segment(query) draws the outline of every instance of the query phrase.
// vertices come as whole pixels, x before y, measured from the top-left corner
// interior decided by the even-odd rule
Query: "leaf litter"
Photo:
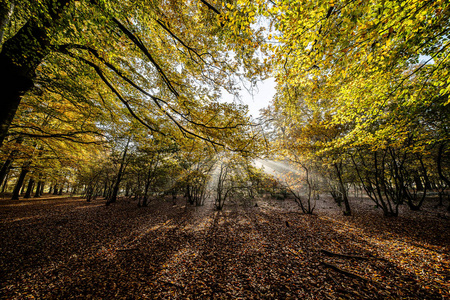
[[[314,215],[303,215],[290,202],[261,199],[259,207],[246,207],[231,205],[222,211],[215,211],[209,206],[198,208],[175,205],[170,201],[153,201],[148,208],[138,208],[133,201],[123,200],[112,206],[99,205],[101,200],[89,203],[79,198],[15,200],[0,200],[0,256],[1,276],[0,297],[6,299],[242,299],[450,299],[449,226],[448,219],[439,218],[432,209],[412,213],[404,212],[399,218],[382,218],[380,212],[355,201],[355,217],[345,217],[328,202]]]

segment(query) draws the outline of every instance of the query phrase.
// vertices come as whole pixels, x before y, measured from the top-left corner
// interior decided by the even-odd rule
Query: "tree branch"
[[[169,89],[176,97],[179,97],[179,93],[176,91],[171,82],[166,75],[162,69],[158,64],[145,46],[139,39],[139,38],[126,28],[120,21],[113,17],[112,19],[117,25],[121,31],[125,33],[128,37],[145,55],[150,61],[157,70],[158,72]]]
[[[151,130],[152,132],[156,132],[164,136],[166,136],[166,134],[162,133],[160,130],[153,128],[141,119],[133,110],[129,104],[123,97],[114,87],[108,80],[100,68],[100,67],[90,61],[78,56],[76,56],[72,53],[64,49],[62,51],[66,54],[73,58],[78,59],[82,61],[93,68],[102,80],[108,87],[118,98],[125,106],[131,115],[138,121],[147,128]]]
[[[207,6],[208,8],[214,12],[219,15],[221,14],[217,9],[206,1],[204,0],[200,0],[203,4]]]
[[[204,54],[200,54],[193,48],[189,46],[171,31],[161,20],[157,19],[155,21],[165,30],[176,40],[184,46],[189,52],[191,51],[197,55],[204,63],[207,63],[203,60],[202,55],[206,55]],[[194,61],[196,61],[195,60],[191,57]]]
[[[245,126],[250,124],[245,124],[239,123],[232,126],[209,126],[205,124],[196,122],[190,119],[183,113],[172,107],[168,102],[149,93],[142,88],[125,75],[124,73],[101,57],[96,49],[94,49],[88,46],[75,44],[68,44],[60,47],[63,51],[71,48],[87,50],[114,72],[120,77],[132,86],[145,95],[151,98],[158,106],[163,112],[167,114],[167,112],[157,103],[158,101],[163,103],[172,111],[178,115],[186,121],[194,125],[209,129],[223,130],[226,129],[235,129],[241,126]]]

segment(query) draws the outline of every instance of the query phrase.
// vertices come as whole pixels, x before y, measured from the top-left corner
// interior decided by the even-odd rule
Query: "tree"
[[[265,177],[262,172],[253,166],[253,159],[231,152],[223,152],[217,155],[217,161],[211,173],[210,186],[213,191],[215,208],[218,210],[222,210],[227,200],[238,201],[245,205],[248,205],[252,203],[256,193],[262,188],[261,183],[261,179]]]
[[[0,145],[2,144],[19,105],[23,94],[32,88],[36,69],[43,60],[50,52],[51,47],[50,42],[51,37],[55,35],[58,28],[61,24],[64,8],[71,1],[67,0],[53,1],[49,0],[42,3],[42,7],[32,11],[33,13],[15,35],[6,40],[2,46],[2,50],[0,53],[0,87],[3,92],[0,110]],[[24,0],[23,4],[27,4]]]
[[[128,136],[125,146],[119,161],[118,163],[119,165],[119,169],[117,173],[116,177],[114,181],[112,192],[109,198],[108,197],[107,206],[111,203],[115,203],[116,201],[119,190],[119,186],[123,178],[125,170],[128,164],[130,158],[126,156],[129,148],[131,137],[132,136]]]
[[[186,141],[186,144],[183,145],[182,152],[178,154],[179,163],[183,169],[182,173],[180,175],[180,180],[185,190],[185,196],[188,203],[192,205],[201,206],[203,205],[208,195],[207,185],[210,178],[211,173],[216,161],[215,153],[212,148],[197,144],[193,141]]]
[[[386,215],[396,215],[398,205],[404,201],[413,209],[421,208],[427,189],[418,190],[417,186],[424,185],[431,186],[432,166],[431,145],[449,144],[447,118],[440,117],[448,113],[449,24],[445,21],[450,11],[449,4],[442,1],[429,2],[421,4],[403,1],[364,1],[360,2],[312,1],[285,1],[267,2],[259,1],[260,11],[270,19],[275,29],[272,41],[270,36],[265,47],[272,51],[272,59],[278,84],[272,112],[279,140],[286,141],[278,148],[310,159],[321,160],[327,175],[334,173],[341,195],[345,195],[346,180],[355,180],[357,172],[363,186],[370,187],[368,193],[379,191],[374,199],[383,209]],[[350,154],[353,158],[353,165],[350,161]],[[362,176],[363,169],[367,176]]]
[[[234,58],[230,57],[227,45],[228,37],[222,33],[225,29],[217,19],[220,11],[207,1],[192,2],[166,1],[142,1],[137,5],[127,2],[52,0],[46,0],[35,6],[19,5],[22,11],[9,23],[23,21],[24,27],[7,37],[0,54],[1,87],[5,91],[1,109],[1,120],[0,143],[3,142],[21,99],[30,92],[33,85],[40,87],[35,78],[46,68],[53,64],[53,74],[61,72],[62,68],[76,70],[78,81],[94,80],[102,82],[98,90],[104,90],[125,108],[128,116],[136,119],[151,132],[164,135],[173,134],[164,124],[168,121],[185,135],[203,139],[215,145],[238,149],[246,144],[234,145],[232,141],[214,139],[213,133],[221,130],[236,131],[248,125],[238,107],[214,102],[223,87],[235,94],[234,83],[240,61],[249,61],[251,52],[239,50]],[[206,117],[203,110],[209,106],[211,110]],[[103,101],[101,92],[95,101]],[[249,44],[242,49],[254,49]],[[222,120],[221,115],[228,116]]]

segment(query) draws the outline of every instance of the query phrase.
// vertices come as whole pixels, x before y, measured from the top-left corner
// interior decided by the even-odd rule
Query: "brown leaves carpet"
[[[78,198],[46,198],[18,201],[0,200],[0,298],[5,299],[450,299],[449,217],[444,208],[427,208],[418,212],[410,212],[404,207],[399,218],[386,218],[367,201],[353,199],[354,217],[344,217],[330,200],[320,200],[316,215],[302,215],[290,200],[258,200],[259,207],[246,207],[230,205],[222,212],[214,211],[210,205],[198,208],[180,205],[154,200],[147,208],[138,208],[135,202],[123,200],[107,207],[101,199],[90,203]],[[333,256],[329,252],[356,256]]]

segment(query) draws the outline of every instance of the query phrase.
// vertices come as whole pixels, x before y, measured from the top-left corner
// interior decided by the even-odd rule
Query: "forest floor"
[[[135,201],[121,200],[111,206],[105,206],[105,200],[95,200],[89,203],[80,198],[49,197],[16,201],[0,200],[0,298],[5,299],[339,299],[450,299],[450,217],[445,207],[434,208],[431,200],[420,212],[412,212],[402,206],[399,218],[386,218],[366,200],[351,199],[355,216],[343,217],[337,206],[329,199],[319,200],[315,216],[301,214],[292,200],[259,199],[258,207],[229,205],[222,211],[214,211],[212,205],[197,208],[185,206],[180,198],[177,206],[170,201],[153,201],[147,208],[138,208]],[[333,252],[350,256],[332,256]]]

